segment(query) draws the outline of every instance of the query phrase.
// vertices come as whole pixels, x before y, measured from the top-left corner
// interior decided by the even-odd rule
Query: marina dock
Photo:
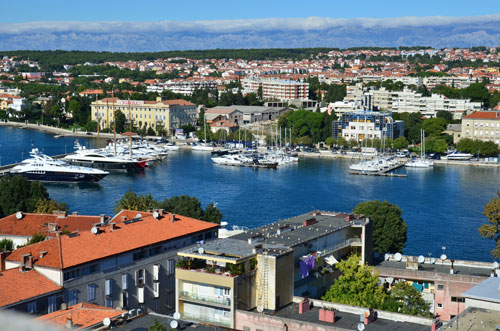
[[[395,174],[391,172],[393,171],[404,166],[405,163],[400,162],[396,165],[376,172],[359,171],[351,170],[349,172],[349,174],[356,175],[376,176],[391,177],[405,178],[409,176],[405,174]]]

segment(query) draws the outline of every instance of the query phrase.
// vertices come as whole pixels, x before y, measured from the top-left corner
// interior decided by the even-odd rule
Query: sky
[[[381,18],[386,18],[410,16],[453,16],[457,17],[466,16],[488,15],[500,13],[500,0],[415,0],[411,1],[399,0],[366,1],[326,0],[307,1],[303,0],[215,0],[211,1],[203,0],[119,0],[87,0],[83,1],[63,0],[25,0],[21,1],[6,1],[2,4],[0,12],[0,23],[14,23],[40,21],[136,21],[147,22],[168,20],[179,21],[252,19],[259,18],[298,18],[315,16],[337,18],[358,18],[362,17]]]

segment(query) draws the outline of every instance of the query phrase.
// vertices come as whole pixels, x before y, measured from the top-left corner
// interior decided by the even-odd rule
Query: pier
[[[405,163],[400,162],[396,165],[393,166],[379,171],[373,172],[359,171],[351,170],[350,169],[349,174],[356,175],[377,176],[390,177],[405,178],[409,176],[405,174],[395,174],[391,172],[393,171],[404,166]]]

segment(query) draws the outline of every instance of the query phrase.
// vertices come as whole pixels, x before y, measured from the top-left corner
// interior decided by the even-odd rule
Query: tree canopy
[[[500,259],[500,191],[497,192],[497,197],[489,201],[485,206],[483,213],[488,219],[489,224],[484,224],[479,227],[479,232],[482,237],[489,239],[494,240],[495,246],[490,252],[494,259]]]
[[[10,176],[8,175],[0,178],[0,218],[14,213],[18,211],[29,212],[35,212],[37,202],[41,199],[49,199],[49,195],[45,187],[41,183],[36,181],[32,182],[21,176]]]
[[[14,243],[12,240],[4,238],[5,239],[0,240],[0,252],[5,251],[12,251],[14,248]]]
[[[155,209],[163,209],[169,212],[210,222],[219,224],[224,216],[216,206],[215,203],[209,203],[204,210],[199,199],[187,195],[173,196],[162,201],[158,201],[153,198],[151,194],[140,195],[130,190],[122,196],[120,200],[115,201],[114,210],[117,214],[120,210],[125,209],[141,211],[145,211]]]
[[[378,200],[373,201],[360,202],[354,209],[353,213],[363,215],[370,218],[373,223],[374,232],[373,233],[373,251],[383,254],[388,252],[391,253],[402,252],[407,239],[407,226],[402,217],[402,212],[399,207],[386,201],[382,202]]]
[[[498,145],[491,141],[483,141],[478,139],[462,138],[457,144],[457,150],[466,153],[470,153],[474,155],[489,156],[494,156],[498,155]]]

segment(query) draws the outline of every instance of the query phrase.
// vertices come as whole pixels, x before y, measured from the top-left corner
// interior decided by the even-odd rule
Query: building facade
[[[196,105],[188,101],[180,99],[178,100],[166,100],[164,101],[159,98],[155,101],[127,100],[122,100],[116,98],[106,98],[91,103],[91,112],[92,120],[98,122],[101,128],[113,129],[113,110],[120,110],[124,115],[128,121],[132,120],[134,126],[147,129],[151,128],[156,131],[161,128],[170,135],[174,134],[176,129],[189,124],[196,126]]]
[[[500,143],[500,111],[479,111],[463,117],[462,119],[460,139],[467,138],[474,139],[478,139],[484,141],[492,141],[496,143]]]
[[[386,112],[360,111],[354,112],[346,112],[342,114],[340,119],[332,122],[332,133],[334,138],[343,138],[349,140],[364,141],[362,140],[369,139],[396,138],[394,134],[395,130],[395,123],[390,113]],[[395,131],[402,131],[399,129]]]
[[[242,80],[242,86],[246,94],[247,93],[253,93],[258,94],[259,88],[262,89],[262,98],[264,99],[284,101],[293,100],[304,100],[308,99],[309,91],[309,84],[307,83],[297,81],[276,79],[247,77]]]

